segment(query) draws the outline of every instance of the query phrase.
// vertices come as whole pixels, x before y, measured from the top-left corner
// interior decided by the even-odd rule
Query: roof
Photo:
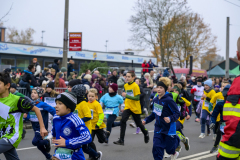
[[[212,69],[207,72],[208,75],[211,76],[225,76],[226,73],[225,72],[222,68],[217,65],[218,66],[216,66]],[[232,73],[229,73],[230,76],[236,76]]]
[[[238,65],[237,67],[229,71],[232,73],[237,76],[240,75],[240,70],[238,69],[240,69]]]
[[[206,70],[208,71],[213,69],[213,68],[226,61],[227,60],[224,60],[211,67],[211,69]],[[238,60],[234,58],[229,58],[229,60],[231,60],[235,62],[236,63],[238,63]]]

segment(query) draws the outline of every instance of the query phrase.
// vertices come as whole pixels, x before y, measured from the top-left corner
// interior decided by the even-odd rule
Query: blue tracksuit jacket
[[[53,127],[52,134],[53,132],[53,137],[56,137],[56,139],[60,139],[60,136],[66,140],[65,145],[66,143],[66,148],[69,149],[75,150],[75,151],[72,156],[72,160],[85,160],[85,159],[81,146],[88,143],[92,142],[92,139],[90,133],[88,129],[85,125],[83,121],[76,115],[71,112],[71,113],[68,114],[64,116],[59,116],[55,115],[53,118]],[[58,155],[55,154],[54,156],[58,158]]]
[[[56,113],[56,109],[44,102],[40,101],[35,104],[34,105],[39,108],[40,111],[42,116],[43,120],[46,130],[48,130],[48,122],[49,118],[48,113],[52,114],[54,116]],[[40,131],[40,127],[38,119],[35,113],[35,112],[30,111],[28,114],[28,117],[25,119],[29,119],[31,121],[32,125],[34,131]]]
[[[160,100],[158,97],[158,96],[153,99],[153,108],[155,103],[163,106],[163,108],[161,116],[159,116],[153,112],[152,113],[152,114],[145,119],[146,123],[146,124],[152,122],[155,118],[156,120],[155,125],[155,129],[154,129],[156,133],[160,133],[168,135],[176,135],[176,120],[180,117],[180,113],[178,109],[177,104],[174,102],[172,94],[171,94],[167,92]],[[164,117],[169,117],[170,119],[170,123],[166,123],[164,119]]]
[[[216,105],[213,111],[211,118],[211,122],[215,124],[216,122],[217,117],[220,112],[220,121],[223,122],[224,122],[223,119],[223,114],[222,116],[223,109],[223,105],[224,107],[225,101],[223,100],[221,101],[219,101]]]

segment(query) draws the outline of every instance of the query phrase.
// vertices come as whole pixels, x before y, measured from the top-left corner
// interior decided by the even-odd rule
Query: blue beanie
[[[204,84],[205,85],[209,85],[207,86],[212,87],[212,81],[213,80],[209,79],[205,81]]]

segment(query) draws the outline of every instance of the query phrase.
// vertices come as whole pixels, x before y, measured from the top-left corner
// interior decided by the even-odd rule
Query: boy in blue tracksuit
[[[176,134],[176,122],[179,117],[180,117],[180,113],[176,103],[174,102],[172,94],[169,94],[167,91],[170,84],[170,79],[166,77],[161,77],[157,85],[158,91],[157,90],[158,95],[153,100],[153,111],[151,115],[146,118],[142,122],[144,125],[151,122],[155,119],[156,119],[154,132],[153,145],[152,153],[155,160],[162,160],[164,155],[164,149],[165,149],[167,153],[171,155],[172,159],[176,159],[179,154],[179,152],[175,151],[176,149],[179,145],[180,140]]]
[[[77,102],[77,100],[76,96],[72,93],[71,93],[64,92],[57,96],[56,101],[56,114],[53,118],[53,131],[52,129],[53,137],[53,141],[51,142],[55,143],[55,147],[57,147],[55,151],[54,158],[56,158],[60,160],[64,159],[65,160],[85,160],[85,159],[81,146],[92,142],[92,139],[89,131],[82,120],[77,115],[73,113],[75,110]]]
[[[38,148],[44,155],[46,158],[47,159],[51,159],[52,156],[49,153],[51,149],[51,140],[47,139],[43,139],[40,134],[40,127],[39,122],[36,116],[35,112],[30,111],[28,114],[27,119],[29,119],[31,121],[33,129],[35,132],[35,136],[32,141],[32,144]],[[38,107],[41,112],[41,113],[46,130],[48,129],[48,117],[49,113],[53,115],[56,113],[55,109],[49,105],[41,101],[40,97],[43,95],[44,91],[43,89],[39,87],[36,87],[32,89],[31,97],[33,101],[32,103],[37,107]],[[26,118],[26,115],[25,116]]]

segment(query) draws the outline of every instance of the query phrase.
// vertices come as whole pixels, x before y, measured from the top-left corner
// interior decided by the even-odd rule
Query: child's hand
[[[169,117],[164,117],[164,119],[166,123],[170,123],[170,121]]]
[[[206,95],[204,93],[202,97],[205,98],[206,98]]]
[[[145,125],[146,125],[146,121],[142,120],[142,124]]]
[[[25,118],[27,118],[27,114],[25,112],[23,116]]]
[[[45,127],[41,128],[40,129],[40,134],[44,140],[44,137],[48,135],[48,132],[45,128]]]
[[[212,112],[211,110],[210,115],[212,115],[213,111]]]
[[[60,136],[60,139],[56,140],[57,139],[53,139],[52,142],[56,144],[55,147],[66,147],[65,140],[65,139]]]
[[[190,119],[190,115],[187,115],[186,118],[186,120],[189,120]]]
[[[126,97],[126,93],[124,91],[122,94],[123,97]]]
[[[96,123],[95,129],[99,129],[99,127]]]

